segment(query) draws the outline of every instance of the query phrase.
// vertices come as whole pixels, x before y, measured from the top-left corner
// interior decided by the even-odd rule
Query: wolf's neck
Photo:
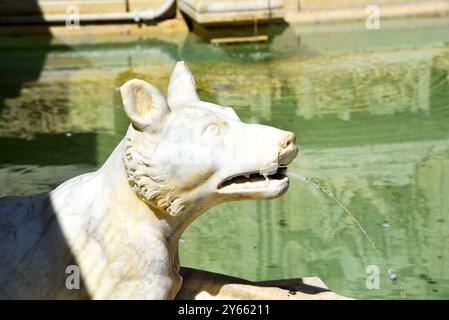
[[[102,180],[102,184],[108,189],[105,200],[115,204],[117,210],[123,211],[127,215],[131,216],[136,215],[145,215],[147,220],[151,222],[157,229],[161,231],[166,238],[179,237],[177,230],[181,221],[177,221],[176,217],[172,217],[167,213],[150,206],[141,199],[132,188],[128,180],[124,159],[126,142],[126,136],[117,146],[101,168],[96,173],[96,179]]]
[[[119,214],[124,214],[132,218],[141,219],[149,223],[154,227],[154,231],[159,233],[165,238],[170,249],[177,252],[178,242],[185,228],[191,223],[190,219],[181,216],[173,217],[168,213],[147,204],[137,195],[130,185],[127,175],[124,158],[125,157],[126,136],[118,145],[104,164],[96,173],[96,179],[101,179],[103,185],[109,190],[103,195],[107,198],[98,201],[107,201],[114,204],[114,210]]]
[[[185,222],[149,206],[138,197],[129,185],[124,164],[124,145],[123,140],[115,149],[105,163],[98,171],[73,178],[60,186],[50,193],[53,208],[57,216],[57,220],[67,242],[81,268],[88,270],[93,268],[90,262],[95,261],[94,272],[86,280],[90,288],[96,288],[98,280],[96,274],[110,274],[111,279],[116,276],[110,273],[111,266],[115,263],[123,263],[122,257],[127,257],[125,266],[119,270],[138,270],[142,266],[150,267],[151,273],[144,270],[137,271],[153,279],[160,279],[168,276],[175,282],[179,283],[179,271],[178,242],[184,227]],[[99,249],[103,253],[98,255]]]

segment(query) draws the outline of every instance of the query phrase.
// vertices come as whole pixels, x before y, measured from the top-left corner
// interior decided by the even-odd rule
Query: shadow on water
[[[4,12],[0,19],[0,33],[2,40],[0,47],[0,146],[2,151],[0,155],[0,164],[20,164],[29,163],[42,165],[66,163],[72,156],[76,162],[89,163],[94,163],[95,147],[95,135],[90,133],[78,135],[69,141],[64,133],[58,132],[57,128],[65,122],[70,113],[68,109],[70,88],[62,83],[56,86],[49,85],[47,81],[39,81],[46,76],[46,64],[50,54],[54,52],[72,50],[68,46],[61,44],[53,44],[54,39],[49,26],[45,23],[37,0],[27,2],[25,6],[17,7],[7,3],[2,5]],[[12,25],[9,21],[13,15],[28,18],[32,17],[32,22],[24,25]],[[83,144],[85,151],[81,154],[76,151],[79,144]]]
[[[0,52],[0,71],[2,84],[0,87],[0,113],[6,108],[5,100],[19,96],[21,90],[26,82],[37,80],[40,75],[44,65],[48,51],[49,51],[52,38],[49,28],[39,25],[39,38],[38,42],[39,46],[31,53],[22,51],[23,48],[17,47],[9,47],[4,43]],[[34,1],[28,1],[26,6],[21,10],[16,7],[14,12],[9,13],[12,15],[25,15],[42,16],[42,13],[36,0]],[[14,28],[3,22],[3,26],[0,19],[0,28],[7,30],[7,28]],[[23,37],[23,44],[25,45],[29,39]],[[6,19],[8,11],[2,15]],[[7,4],[2,4],[2,6],[7,6]]]

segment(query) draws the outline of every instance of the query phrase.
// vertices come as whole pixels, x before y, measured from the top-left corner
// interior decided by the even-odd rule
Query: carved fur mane
[[[125,169],[130,186],[140,199],[146,203],[167,212],[171,215],[175,216],[180,214],[186,206],[186,202],[174,189],[174,182],[165,174],[163,166],[151,162],[153,153],[155,148],[155,142],[153,139],[143,138],[143,134],[136,134],[135,129],[130,128],[125,139],[125,153],[124,155]]]

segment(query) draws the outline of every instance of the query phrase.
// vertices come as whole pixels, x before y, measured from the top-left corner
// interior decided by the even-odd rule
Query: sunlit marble
[[[284,194],[290,184],[284,169],[296,156],[298,152],[293,133],[267,126],[242,123],[233,109],[201,101],[198,97],[192,75],[185,62],[178,62],[173,71],[169,85],[167,99],[152,85],[142,80],[129,80],[120,89],[126,114],[132,122],[125,136],[99,170],[70,179],[51,192],[29,197],[9,197],[0,199],[0,298],[43,298],[88,297],[98,299],[173,299],[181,287],[182,279],[179,273],[178,242],[185,228],[203,212],[214,205],[231,200],[258,199],[271,199]],[[71,292],[65,285],[64,276],[69,264],[78,266],[83,282],[83,291]]]
[[[140,78],[160,88],[167,87],[171,71],[177,60],[187,60],[194,74],[199,95],[205,100],[233,107],[243,121],[281,128],[296,133],[302,153],[288,168],[322,183],[351,209],[395,269],[406,287],[408,298],[447,298],[449,294],[449,278],[447,268],[449,261],[449,115],[449,22],[447,17],[382,20],[381,30],[367,31],[364,22],[293,26],[266,44],[209,46],[190,36],[183,40],[145,37],[137,40],[129,36],[90,38],[90,45],[73,44],[67,39],[54,39],[67,45],[49,45],[35,38],[2,39],[0,56],[0,196],[27,195],[51,190],[71,177],[100,168],[128,130],[129,121],[123,110],[119,88],[127,79]],[[291,180],[289,192],[277,200],[230,202],[212,208],[192,224],[183,235],[179,248],[181,265],[256,281],[318,275],[334,292],[355,298],[400,298],[400,293],[395,282],[390,281],[377,256],[346,214],[322,193],[295,180]],[[368,265],[380,265],[380,290],[368,290],[365,285]]]

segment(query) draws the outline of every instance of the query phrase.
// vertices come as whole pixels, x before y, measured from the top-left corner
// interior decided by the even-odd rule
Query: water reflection
[[[292,169],[321,182],[351,208],[404,280],[410,297],[447,297],[449,293],[449,274],[444,267],[448,264],[449,164],[449,47],[440,43],[449,40],[449,34],[442,32],[439,21],[435,28],[408,30],[412,35],[399,45],[396,31],[394,46],[388,35],[367,40],[366,49],[353,47],[328,49],[329,42],[324,42],[320,48],[310,35],[290,28],[267,44],[216,47],[204,44],[191,37],[185,41],[145,40],[108,42],[100,45],[81,45],[49,52],[44,67],[37,80],[27,82],[18,95],[7,99],[0,123],[0,195],[34,193],[48,190],[68,178],[95,169],[104,161],[126,130],[128,122],[123,113],[117,88],[128,79],[138,77],[153,83],[164,91],[173,65],[178,59],[188,59],[196,78],[200,95],[206,100],[234,107],[243,120],[268,124],[296,132],[303,153]],[[375,253],[344,213],[323,195],[300,182],[292,181],[290,190],[281,200],[233,203],[219,206],[199,219],[186,233],[181,252],[183,265],[259,280],[318,275],[335,291],[353,297],[399,297],[399,290],[389,282],[383,270],[380,290],[365,289],[366,266],[380,264]],[[341,40],[355,34],[347,30],[334,35]],[[0,87],[10,80],[1,76]]]
[[[448,257],[446,218],[449,210],[447,187],[442,181],[449,181],[446,165],[449,158],[449,113],[448,48],[440,46],[397,50],[381,50],[297,59],[291,58],[281,61],[264,61],[241,68],[237,74],[231,66],[210,72],[199,80],[203,93],[219,103],[235,106],[246,119],[294,130],[303,146],[303,156],[293,168],[324,182],[338,197],[351,206],[390,261],[397,269],[407,287],[410,297],[448,297],[448,272],[444,270]],[[302,275],[320,275],[334,290],[355,297],[400,297],[399,289],[390,283],[382,270],[381,291],[370,291],[365,288],[366,267],[373,264],[382,267],[374,252],[341,210],[320,194],[292,181],[292,188],[284,198],[269,202],[229,204],[215,209],[194,225],[185,237],[184,262],[197,267],[207,265],[213,270],[255,279],[286,278]],[[429,171],[420,174],[423,167]]]

